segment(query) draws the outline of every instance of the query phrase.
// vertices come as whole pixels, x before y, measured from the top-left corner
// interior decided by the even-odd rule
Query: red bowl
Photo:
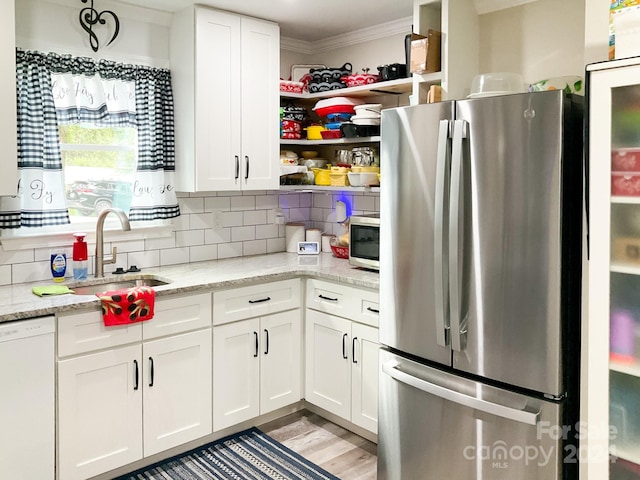
[[[349,247],[341,246],[331,245],[332,253],[333,251],[334,256],[339,257],[337,258],[348,259],[349,257]]]
[[[322,137],[322,139],[334,139],[341,138],[341,132],[338,128],[337,130],[333,129],[335,130],[324,130],[320,132]]]
[[[319,116],[324,117],[330,114],[351,114],[355,113],[354,105],[343,104],[345,105],[334,105],[315,109],[315,111]]]

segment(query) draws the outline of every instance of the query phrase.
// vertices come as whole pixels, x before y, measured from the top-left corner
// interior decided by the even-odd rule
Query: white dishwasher
[[[12,322],[0,323],[0,469],[2,478],[26,480],[54,480],[55,408],[54,385],[54,338],[55,322],[52,316]]]

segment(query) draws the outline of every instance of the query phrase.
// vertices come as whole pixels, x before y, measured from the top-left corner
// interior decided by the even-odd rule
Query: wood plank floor
[[[307,410],[302,410],[277,420],[258,426],[262,431],[281,443],[342,480],[375,480],[377,476],[377,445]]]

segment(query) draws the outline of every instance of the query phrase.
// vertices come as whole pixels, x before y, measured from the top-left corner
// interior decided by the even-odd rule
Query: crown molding
[[[339,35],[327,39],[314,42],[308,42],[282,36],[280,45],[281,49],[292,51],[305,54],[311,54],[320,53],[356,44],[362,43],[403,33],[407,34],[412,32],[413,17],[407,17],[397,20],[369,27]]]

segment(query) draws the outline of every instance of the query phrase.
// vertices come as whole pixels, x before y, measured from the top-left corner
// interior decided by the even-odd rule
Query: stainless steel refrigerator
[[[392,480],[576,479],[579,456],[578,405],[583,195],[583,100],[558,90],[462,100],[384,110],[382,114],[381,173],[380,332],[381,358],[379,413],[378,478]]]

